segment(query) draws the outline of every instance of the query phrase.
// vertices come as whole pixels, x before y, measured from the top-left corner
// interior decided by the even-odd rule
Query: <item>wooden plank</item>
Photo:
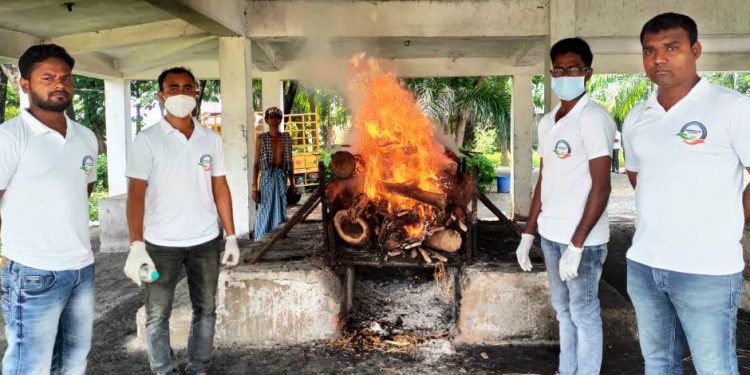
[[[252,260],[249,264],[255,264],[261,261],[263,257],[277,241],[286,235],[295,225],[306,217],[321,201],[321,193],[318,191],[310,196],[300,208],[293,216],[293,217],[282,226],[281,229],[274,233],[270,240],[266,242],[264,246],[260,251]]]

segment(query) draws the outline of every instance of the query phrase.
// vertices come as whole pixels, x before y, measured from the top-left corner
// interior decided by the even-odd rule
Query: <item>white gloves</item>
[[[583,248],[576,247],[570,243],[562,255],[559,264],[559,273],[560,277],[563,282],[571,280],[578,276],[578,269],[581,259]]]
[[[534,236],[523,232],[521,240],[517,248],[516,253],[518,263],[522,270],[528,272],[532,270],[532,265],[529,257],[529,253],[534,241]]]
[[[141,286],[142,282],[140,278],[140,273],[141,267],[145,264],[149,265],[155,269],[155,266],[152,260],[149,256],[146,250],[145,243],[141,241],[134,241],[130,246],[130,251],[123,270],[127,277],[129,278],[139,286]]]
[[[240,259],[240,255],[238,243],[235,235],[225,237],[225,249],[220,263],[228,267],[233,267],[238,265]]]

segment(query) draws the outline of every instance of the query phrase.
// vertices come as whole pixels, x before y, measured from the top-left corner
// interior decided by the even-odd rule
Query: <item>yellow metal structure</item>
[[[203,127],[212,129],[219,134],[221,134],[221,113],[216,112],[214,113],[201,113],[200,118],[200,122]]]
[[[320,159],[320,130],[317,119],[316,113],[306,113],[302,114],[291,114],[285,115],[284,124],[285,131],[290,135],[292,140],[294,172],[296,186],[315,186],[318,182],[318,163]]]

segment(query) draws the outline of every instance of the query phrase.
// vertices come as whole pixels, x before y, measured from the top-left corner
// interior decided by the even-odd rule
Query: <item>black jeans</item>
[[[619,173],[619,155],[620,149],[613,149],[612,160],[612,172]]]
[[[186,273],[193,313],[188,345],[188,374],[197,374],[208,369],[213,349],[213,341],[216,316],[215,311],[215,299],[219,272],[220,237],[196,246],[184,247],[163,247],[146,242],[147,252],[153,261],[160,276],[154,283],[145,283],[146,328],[150,369],[156,374],[169,373],[178,368],[178,362],[170,346],[169,318],[171,314],[176,285]]]

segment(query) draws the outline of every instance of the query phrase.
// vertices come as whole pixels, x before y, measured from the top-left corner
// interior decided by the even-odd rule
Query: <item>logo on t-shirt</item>
[[[558,158],[563,159],[565,159],[571,156],[571,152],[572,152],[571,148],[568,142],[564,140],[559,140],[556,144],[554,150],[554,152]]]
[[[204,154],[200,159],[198,165],[200,165],[203,169],[205,172],[211,171],[212,162],[212,158],[210,154]]]
[[[87,175],[91,175],[94,165],[94,160],[92,156],[88,155],[86,155],[82,160],[80,169]]]
[[[695,121],[687,122],[676,135],[681,138],[683,142],[687,144],[692,146],[697,145],[704,143],[707,136],[707,130],[703,124],[699,122]]]

